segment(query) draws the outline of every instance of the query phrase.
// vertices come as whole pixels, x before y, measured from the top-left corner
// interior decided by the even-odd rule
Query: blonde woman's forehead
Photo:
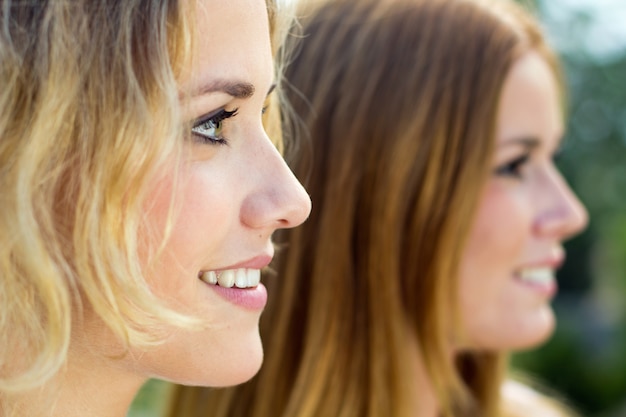
[[[266,3],[262,0],[230,0],[226,2],[219,0],[198,0],[195,17],[195,25],[196,29],[192,62],[181,78],[181,89],[192,94],[220,80],[236,80],[238,84],[250,84],[256,89],[261,89],[265,93],[273,81],[273,65]]]

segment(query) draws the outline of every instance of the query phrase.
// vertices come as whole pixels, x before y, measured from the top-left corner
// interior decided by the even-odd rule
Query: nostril
[[[295,227],[303,223],[308,217],[310,213],[311,209],[311,205],[310,198],[305,193],[306,197],[295,203],[291,209],[287,210],[286,216],[279,220],[279,228],[286,228]]]

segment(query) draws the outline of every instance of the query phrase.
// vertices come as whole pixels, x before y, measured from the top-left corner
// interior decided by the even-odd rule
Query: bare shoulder
[[[512,380],[507,380],[502,387],[503,409],[503,417],[576,417],[577,415],[564,404],[557,399],[546,395],[527,385],[518,381]]]

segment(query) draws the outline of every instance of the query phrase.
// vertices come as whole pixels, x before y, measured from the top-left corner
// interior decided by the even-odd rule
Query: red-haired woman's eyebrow
[[[537,138],[531,137],[511,137],[513,138],[502,140],[498,145],[499,147],[510,146],[522,146],[530,150],[534,149],[540,146],[542,141]]]

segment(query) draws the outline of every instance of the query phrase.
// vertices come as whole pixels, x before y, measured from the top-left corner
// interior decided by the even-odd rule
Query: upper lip
[[[265,253],[235,264],[217,269],[218,270],[225,270],[240,269],[244,268],[249,269],[261,269],[267,266],[271,261],[273,257],[271,253]]]
[[[534,262],[528,263],[518,269],[526,268],[530,268],[549,267],[553,269],[557,269],[561,267],[565,260],[565,251],[560,247],[552,251],[550,255],[540,260]]]

